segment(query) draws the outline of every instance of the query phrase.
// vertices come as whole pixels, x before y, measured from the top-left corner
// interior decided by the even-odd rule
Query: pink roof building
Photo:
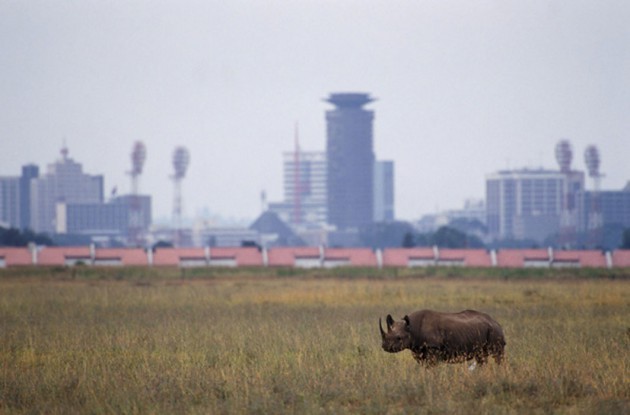
[[[375,253],[369,248],[326,248],[324,251],[323,263],[321,264],[325,267],[333,267],[346,265],[360,267],[375,267],[378,265]]]
[[[274,247],[267,251],[268,261],[268,266],[281,267],[305,267],[303,268],[317,267],[321,266],[322,252],[319,247]]]
[[[171,266],[175,267],[182,266],[202,266],[207,264],[206,254],[204,248],[159,248],[152,254],[152,264],[156,266]]]
[[[16,266],[27,266],[32,265],[32,255],[29,248],[23,247],[0,247],[0,268]]]
[[[86,246],[87,247],[44,247],[37,253],[37,264],[47,266],[58,266],[75,265],[78,263],[83,263],[88,265],[92,263],[92,256],[90,251],[90,247]]]
[[[615,267],[630,267],[630,250],[615,250],[612,254],[612,265]]]
[[[421,248],[388,248],[384,249],[382,262],[384,267],[404,267],[433,265],[435,262],[435,252],[433,248],[429,247],[423,247]]]
[[[486,250],[482,249],[439,249],[438,254],[439,254],[438,263],[440,265],[457,265],[471,267],[491,267],[492,263],[490,255]]]
[[[149,264],[147,254],[142,248],[96,248],[93,262],[95,266],[105,266],[109,265],[126,266],[145,266]]]
[[[229,267],[240,266],[263,266],[263,261],[262,254],[254,247],[212,247],[210,248],[159,248],[153,255],[153,265],[158,266],[179,266],[184,267],[207,266],[225,266]]]
[[[262,254],[256,247],[214,247],[209,249],[209,265],[216,265],[220,266],[225,260],[225,265],[229,266],[229,265],[233,260],[235,262],[235,266],[250,267],[263,266],[263,259]]]
[[[502,267],[514,268],[525,267],[542,267],[549,266],[551,260],[548,249],[502,249],[497,252],[497,266]]]
[[[592,250],[587,251],[571,250],[564,251],[560,250],[558,251],[553,251],[553,257],[552,266],[557,267],[567,266],[599,268],[603,268],[607,267],[606,258],[604,252]]]

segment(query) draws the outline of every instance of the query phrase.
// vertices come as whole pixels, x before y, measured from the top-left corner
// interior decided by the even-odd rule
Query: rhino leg
[[[501,363],[503,359],[504,352],[504,348],[506,343],[503,337],[501,336],[496,339],[492,344],[491,348],[490,353],[494,358],[494,359],[497,364],[501,364]]]
[[[494,359],[497,364],[501,364],[501,363],[503,359],[504,349],[503,345],[498,345],[500,346],[495,347],[492,354]]]
[[[418,363],[422,365],[427,369],[436,366],[439,362],[438,357],[434,354],[429,352],[429,350],[425,347],[424,347],[416,351],[412,351],[412,355],[416,361]]]

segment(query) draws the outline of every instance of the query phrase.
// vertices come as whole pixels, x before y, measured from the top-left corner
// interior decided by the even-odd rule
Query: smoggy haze
[[[467,197],[485,197],[485,174],[509,167],[557,167],[553,152],[556,141],[567,137],[574,146],[573,168],[585,170],[583,153],[588,143],[599,146],[604,189],[620,189],[630,178],[630,2],[624,1],[285,1],[0,1],[0,176],[18,175],[24,163],[37,163],[42,169],[57,158],[65,139],[72,158],[83,164],[85,173],[105,175],[106,190],[117,186],[120,194],[130,191],[131,150],[136,139],[147,144],[147,158],[139,189],[153,196],[154,216],[170,216],[172,205],[172,152],[178,144],[188,147],[192,160],[183,185],[184,211],[191,216],[205,207],[217,215],[253,218],[260,212],[259,193],[265,188],[269,202],[282,200],[282,152],[293,149],[294,124],[298,121],[302,150],[325,150],[325,110],[332,107],[321,100],[332,92],[363,91],[379,99],[367,107],[375,111],[374,136],[376,158],[396,162],[396,216],[409,220],[438,209],[459,208]]]

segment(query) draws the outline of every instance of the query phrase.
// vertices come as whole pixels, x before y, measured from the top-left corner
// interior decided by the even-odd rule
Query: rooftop
[[[370,97],[370,95],[366,93],[331,93],[329,97],[323,100],[341,108],[359,108],[368,103],[375,101],[375,98]]]

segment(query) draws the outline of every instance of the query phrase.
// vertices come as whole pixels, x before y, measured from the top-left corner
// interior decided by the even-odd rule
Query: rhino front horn
[[[379,327],[382,338],[383,340],[385,337],[385,332],[382,327],[382,324],[380,316],[379,319]]]

